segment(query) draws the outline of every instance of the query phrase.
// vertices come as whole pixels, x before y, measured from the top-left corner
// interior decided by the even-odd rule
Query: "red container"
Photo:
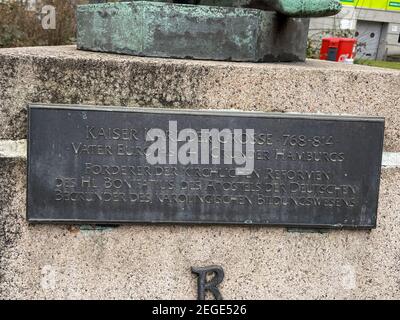
[[[329,48],[333,48],[335,47],[337,48],[339,44],[339,38],[323,38],[322,40],[322,44],[320,52],[320,59],[323,60],[327,60],[328,58],[328,54]]]
[[[340,38],[340,39],[337,56],[336,61],[342,62],[346,59],[351,59],[353,58],[355,43],[356,45],[356,39],[348,38]]]
[[[342,61],[346,59],[350,59],[353,58],[353,54],[354,48],[356,41],[356,39],[350,38],[322,38],[322,44],[320,52],[320,60]]]

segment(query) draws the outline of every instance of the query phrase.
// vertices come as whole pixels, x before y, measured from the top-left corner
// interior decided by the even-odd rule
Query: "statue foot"
[[[274,9],[278,12],[284,15],[294,17],[318,17],[329,16],[334,15],[340,12],[342,6],[339,0],[278,0],[274,2]],[[271,3],[271,0],[262,0],[267,3]]]

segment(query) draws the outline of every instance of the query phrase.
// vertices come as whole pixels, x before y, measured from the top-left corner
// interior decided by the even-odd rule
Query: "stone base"
[[[226,276],[220,287],[224,299],[367,299],[400,299],[400,248],[400,197],[399,193],[400,167],[391,166],[382,170],[377,228],[371,231],[336,230],[325,233],[288,232],[285,228],[218,226],[165,226],[129,225],[111,228],[87,226],[47,225],[29,225],[25,219],[26,164],[24,159],[0,159],[0,299],[64,299],[68,298],[91,299],[196,299],[197,281],[190,268],[221,264]],[[143,58],[78,51],[74,46],[0,49],[0,140],[20,140],[26,138],[26,106],[28,102],[112,105],[206,109],[233,109],[284,112],[315,112],[380,116],[386,117],[385,150],[397,155],[400,151],[400,71],[311,60],[302,63],[280,64],[256,64]]]
[[[85,50],[120,53],[141,56],[186,58],[216,60],[249,61],[253,62],[274,61],[304,61],[306,52],[309,19],[288,18],[279,15],[275,12],[251,9],[189,5],[139,1],[129,2],[97,4],[78,6],[77,12],[78,48]]]

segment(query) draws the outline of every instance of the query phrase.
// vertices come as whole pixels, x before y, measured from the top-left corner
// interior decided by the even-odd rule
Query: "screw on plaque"
[[[199,275],[198,276],[198,300],[205,300],[205,295],[206,291],[210,291],[213,295],[216,300],[222,300],[222,296],[217,286],[223,281],[224,277],[224,272],[221,266],[211,265],[213,266],[201,267],[191,267],[192,273]],[[211,280],[207,281],[207,275],[211,273],[215,274]]]

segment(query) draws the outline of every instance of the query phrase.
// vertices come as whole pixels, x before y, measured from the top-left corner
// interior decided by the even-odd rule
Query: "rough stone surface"
[[[289,232],[284,228],[208,226],[159,226],[137,225],[95,228],[91,226],[29,225],[25,219],[26,164],[24,160],[0,159],[0,299],[109,298],[171,298],[194,299],[196,295],[196,278],[190,271],[190,266],[222,265],[226,275],[220,291],[226,299],[262,298],[319,299],[379,298],[400,299],[400,195],[398,191],[400,168],[383,169],[381,182],[377,228],[371,231],[330,231],[326,233],[307,233]],[[399,153],[399,72],[387,70],[314,61],[297,64],[264,64],[260,65],[138,58],[80,52],[73,47],[25,48],[0,50],[0,139],[14,140],[26,137],[26,120],[25,107],[28,102],[79,103],[114,105],[201,108],[234,108],[248,110],[340,113],[385,116],[387,120],[386,149]]]
[[[0,299],[7,299],[16,296],[11,292],[13,285],[19,286],[19,284],[7,281],[7,277],[16,278],[18,277],[23,278],[19,273],[21,271],[12,267],[10,263],[19,259],[19,252],[15,250],[21,237],[21,227],[26,224],[23,212],[24,211],[25,191],[25,178],[23,173],[26,169],[24,162],[20,160],[6,159],[0,159]]]
[[[330,113],[381,116],[386,116],[385,151],[400,151],[400,97],[398,89],[400,85],[400,71],[354,65],[345,65],[332,62],[309,60],[304,63],[267,63],[259,64],[145,58],[79,51],[73,46],[6,49],[0,49],[0,139],[10,139],[17,140],[26,138],[26,103],[31,102],[56,103],[74,103],[108,105],[135,106],[205,109],[233,109],[285,112]]]
[[[137,225],[95,230],[89,226],[80,227],[59,225],[28,225],[25,221],[25,163],[12,161],[1,164],[1,223],[0,298],[69,299],[115,299],[196,299],[196,280],[190,271],[190,267],[218,264],[224,268],[226,275],[220,289],[225,299],[275,299],[279,298],[300,299],[367,299],[400,299],[400,266],[400,196],[397,190],[400,177],[400,169],[384,169],[382,177],[378,228],[372,231],[331,231],[327,233],[295,233],[281,228],[201,226],[155,226]]]

